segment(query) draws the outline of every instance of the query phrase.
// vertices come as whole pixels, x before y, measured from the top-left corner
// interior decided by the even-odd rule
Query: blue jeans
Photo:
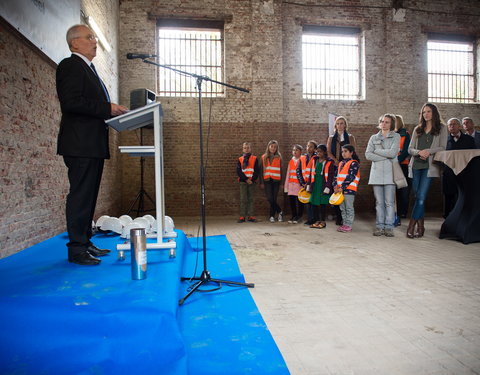
[[[396,187],[393,183],[389,185],[373,185],[373,189],[376,202],[376,227],[380,229],[393,229],[395,220],[395,195]]]
[[[397,212],[398,216],[403,217],[407,217],[408,210],[409,206],[409,200],[411,188],[411,178],[408,177],[408,166],[404,164],[400,164],[401,167],[407,180],[408,186],[404,188],[396,190],[397,208]]]
[[[429,169],[421,169],[417,170],[413,169],[413,176],[412,187],[415,195],[415,199],[414,204],[412,211],[412,219],[417,220],[423,218],[425,213],[425,200],[427,196],[431,182],[432,178],[427,176]]]

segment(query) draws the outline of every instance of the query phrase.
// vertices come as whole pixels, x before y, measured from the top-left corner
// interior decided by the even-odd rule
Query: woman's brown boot
[[[422,218],[418,220],[418,225],[416,233],[415,231],[415,236],[416,238],[420,238],[424,236],[425,229],[424,224],[424,218]]]
[[[414,238],[415,226],[417,224],[417,220],[414,220],[412,217],[409,222],[408,228],[407,229],[406,236],[409,238]]]

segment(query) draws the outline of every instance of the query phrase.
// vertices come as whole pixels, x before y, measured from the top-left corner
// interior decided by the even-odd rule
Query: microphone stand
[[[143,58],[142,61],[149,64],[164,68],[195,78],[197,83],[198,96],[199,120],[200,146],[200,171],[201,193],[201,212],[203,244],[203,270],[200,277],[181,277],[181,281],[190,280],[198,280],[196,282],[185,296],[178,301],[179,305],[183,304],[187,298],[200,288],[203,284],[212,283],[242,286],[253,288],[255,284],[251,283],[245,283],[212,278],[207,266],[206,237],[206,225],[205,202],[205,171],[204,162],[203,139],[202,101],[202,85],[203,81],[209,81],[244,92],[249,93],[249,90],[214,80],[206,76],[203,76],[188,72],[183,71],[164,65]],[[217,290],[216,288],[209,291]]]

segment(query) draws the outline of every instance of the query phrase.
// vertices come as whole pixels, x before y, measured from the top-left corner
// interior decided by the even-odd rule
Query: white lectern
[[[163,154],[163,123],[162,125],[163,112],[160,103],[153,103],[105,121],[108,125],[118,131],[133,130],[153,123],[154,135],[154,146],[119,146],[121,153],[126,153],[132,156],[155,156],[155,192],[157,227],[157,235],[149,236],[157,239],[157,243],[147,243],[147,249],[176,249],[176,243],[172,238],[176,237],[176,232],[165,232],[164,227],[165,214],[164,193],[164,177]],[[121,251],[130,250],[130,242],[123,244],[117,244],[117,250]],[[169,242],[163,243],[163,238],[170,238]]]

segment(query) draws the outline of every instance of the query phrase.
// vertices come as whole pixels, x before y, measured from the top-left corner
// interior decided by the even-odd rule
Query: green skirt
[[[313,185],[313,189],[310,200],[310,203],[317,206],[320,205],[324,205],[329,204],[329,199],[331,194],[323,194],[324,187],[323,186],[323,176],[319,174],[318,179],[316,178]]]

